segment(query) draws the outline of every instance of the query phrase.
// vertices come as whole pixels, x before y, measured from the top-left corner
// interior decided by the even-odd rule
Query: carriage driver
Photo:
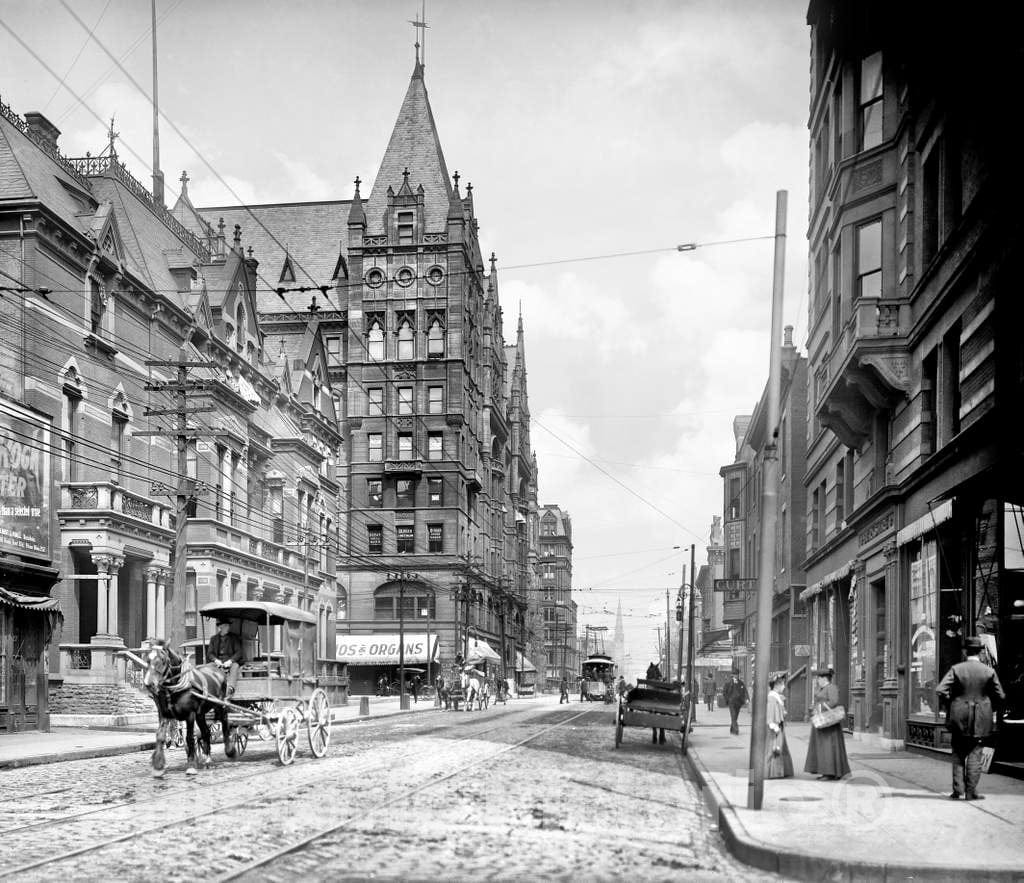
[[[217,619],[217,633],[210,639],[208,661],[213,662],[228,670],[226,678],[227,686],[226,698],[231,698],[234,693],[239,675],[240,665],[243,659],[241,639],[230,631],[230,622],[226,619]]]

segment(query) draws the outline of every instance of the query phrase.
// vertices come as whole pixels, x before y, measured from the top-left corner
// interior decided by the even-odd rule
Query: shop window
[[[937,666],[938,569],[936,540],[929,539],[918,543],[911,553],[909,565],[910,642],[909,712],[911,716],[923,716],[934,719],[937,714],[935,691],[937,683]]]

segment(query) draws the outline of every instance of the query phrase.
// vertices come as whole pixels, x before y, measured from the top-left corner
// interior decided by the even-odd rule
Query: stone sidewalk
[[[103,718],[96,717],[92,726],[52,726],[50,732],[27,731],[0,735],[0,770],[39,764],[116,755],[154,749],[155,715],[132,715],[126,726],[102,726]],[[399,707],[399,697],[366,697],[352,696],[348,705],[333,707],[332,716],[335,725],[413,712],[431,710],[435,707],[432,699],[410,704],[409,712],[403,712]],[[368,705],[367,714],[361,713],[361,699],[366,699]]]
[[[705,800],[717,820],[730,851],[744,862],[794,879],[861,880],[947,879],[952,880],[1024,880],[1024,781],[999,775],[983,774],[979,789],[986,799],[978,802],[950,801],[951,773],[949,761],[902,751],[890,752],[848,737],[846,743],[852,774],[840,782],[821,781],[802,771],[808,747],[809,723],[787,724],[787,738],[797,774],[793,778],[765,781],[763,810],[747,810],[750,707],[740,713],[740,736],[730,735],[728,709],[701,710],[691,735],[688,758],[704,790]]]

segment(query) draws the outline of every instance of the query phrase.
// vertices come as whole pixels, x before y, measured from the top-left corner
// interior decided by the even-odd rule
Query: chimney
[[[24,116],[29,132],[35,139],[53,152],[58,152],[57,141],[61,131],[40,112],[26,112]]]

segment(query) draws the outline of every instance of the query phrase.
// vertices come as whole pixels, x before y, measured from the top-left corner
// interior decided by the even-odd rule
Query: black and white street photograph
[[[1015,4],[858,0],[0,0],[0,881],[167,881],[964,881],[1024,883],[1024,299],[1024,182],[1012,127],[1024,56],[1024,8]]]

